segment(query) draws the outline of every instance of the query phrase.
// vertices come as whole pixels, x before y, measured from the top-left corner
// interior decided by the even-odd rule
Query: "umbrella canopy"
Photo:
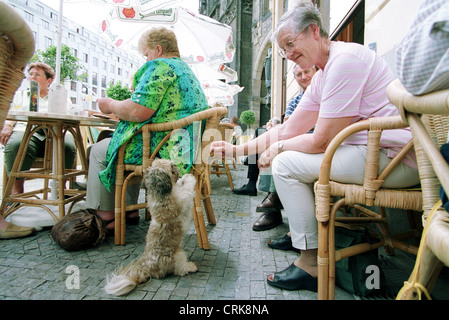
[[[71,6],[81,7],[84,13],[96,27],[100,35],[115,47],[132,52],[137,52],[137,43],[144,31],[157,26],[163,26],[172,30],[176,34],[181,57],[192,69],[200,81],[224,80],[204,88],[211,105],[216,102],[220,102],[228,106],[234,104],[233,96],[244,89],[237,86],[225,86],[227,82],[234,82],[238,80],[237,72],[225,64],[233,61],[235,52],[232,28],[209,17],[193,12],[188,9],[178,6],[187,3],[183,0],[60,0],[61,4],[60,10],[62,14],[62,2],[66,3],[68,12]],[[241,89],[236,91],[236,87]]]
[[[204,63],[188,63],[189,66],[196,75],[198,79],[203,80],[208,80],[219,79],[224,80],[227,82],[234,82],[238,80],[238,76],[236,71],[227,66],[223,64],[213,65],[208,64],[203,62]]]
[[[223,63],[231,62],[234,58],[235,48],[232,41],[233,35],[231,27],[206,16],[194,13],[187,9],[180,7],[174,7],[159,9],[155,11],[148,10],[144,11],[137,5],[127,7],[120,4],[120,6],[116,6],[109,12],[108,16],[103,19],[99,25],[100,34],[116,47],[127,49],[135,50],[139,39],[142,33],[148,29],[157,26],[164,26],[172,30],[176,34],[182,59],[188,63],[206,63],[212,65],[217,65]]]
[[[202,88],[206,96],[209,105],[212,106],[216,103],[220,103],[226,106],[230,106],[234,104],[234,96],[243,90],[244,88],[237,85],[236,84],[232,85],[219,80],[202,80],[201,83]]]

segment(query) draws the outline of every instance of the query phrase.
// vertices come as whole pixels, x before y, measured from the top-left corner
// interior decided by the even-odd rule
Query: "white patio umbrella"
[[[138,39],[145,30],[154,26],[164,26],[173,30],[177,36],[182,59],[191,65],[196,63],[210,65],[214,69],[220,68],[221,64],[230,62],[234,59],[235,48],[232,42],[233,35],[231,27],[206,16],[191,11],[175,5],[191,3],[191,0],[60,0],[58,38],[59,40],[62,32],[63,3],[67,12],[77,11],[81,8],[83,15],[91,21],[90,26],[95,26],[103,38],[116,47],[136,53]],[[235,81],[236,72],[231,69],[227,72],[219,71],[218,78]],[[59,75],[60,58],[56,61],[57,67],[56,73]],[[58,40],[57,55],[60,54],[61,44]],[[196,69],[208,69],[200,66]]]
[[[237,72],[225,64],[233,61],[235,50],[233,43],[233,33],[231,27],[206,16],[191,11],[175,5],[186,3],[186,0],[65,0],[66,11],[74,10],[74,6],[82,9],[91,19],[92,25],[96,25],[100,35],[115,47],[136,53],[138,40],[144,31],[155,26],[164,26],[173,30],[177,36],[181,57],[192,69],[200,81],[206,80],[210,81],[218,79],[223,80],[228,83],[238,81]],[[221,101],[226,105],[232,105],[235,93],[228,86],[229,93],[222,88],[220,89]],[[217,87],[213,93],[209,87],[208,91],[209,97],[217,97]],[[62,4],[64,0],[61,0],[60,10],[62,13]],[[223,100],[226,95],[231,96],[227,100]]]
[[[176,34],[182,59],[186,62],[191,64],[196,63],[206,63],[210,65],[217,65],[230,62],[234,59],[235,48],[232,41],[233,35],[231,27],[206,16],[195,13],[185,8],[179,7],[162,8],[155,11],[141,11],[138,5],[128,7],[122,6],[115,6],[103,20],[99,24],[99,31],[101,35],[116,47],[131,50],[135,50],[139,39],[142,33],[148,29],[157,26],[164,26],[172,30]]]
[[[229,67],[224,64],[211,65],[204,62],[202,63],[188,63],[189,66],[195,74],[199,80],[210,80],[219,79],[224,80],[228,83],[230,82],[234,82],[238,80],[238,75],[236,71]]]
[[[220,103],[226,106],[230,106],[234,104],[234,96],[240,92],[245,88],[235,84],[232,85],[216,79],[217,80],[205,80],[201,81],[201,85],[204,92],[208,101],[209,106],[213,106],[216,103]]]

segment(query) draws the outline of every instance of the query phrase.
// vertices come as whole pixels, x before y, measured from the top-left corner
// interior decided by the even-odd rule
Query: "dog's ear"
[[[170,176],[167,172],[162,169],[157,167],[155,168],[150,167],[145,174],[145,183],[147,190],[156,193],[160,195],[165,195],[170,194],[173,186],[172,181]]]

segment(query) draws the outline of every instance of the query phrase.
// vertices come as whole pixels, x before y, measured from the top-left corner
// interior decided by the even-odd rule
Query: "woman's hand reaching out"
[[[258,167],[261,169],[265,169],[270,167],[272,161],[278,153],[278,142],[271,144],[269,148],[265,150],[262,154],[260,154],[258,161]]]
[[[210,149],[210,156],[214,158],[221,159],[226,159],[233,158],[235,155],[235,147],[234,145],[224,141],[216,141],[211,144]]]

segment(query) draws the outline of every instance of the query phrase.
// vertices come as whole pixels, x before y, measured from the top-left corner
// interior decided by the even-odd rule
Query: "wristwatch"
[[[282,152],[283,151],[284,141],[279,141],[278,144],[278,154]]]

